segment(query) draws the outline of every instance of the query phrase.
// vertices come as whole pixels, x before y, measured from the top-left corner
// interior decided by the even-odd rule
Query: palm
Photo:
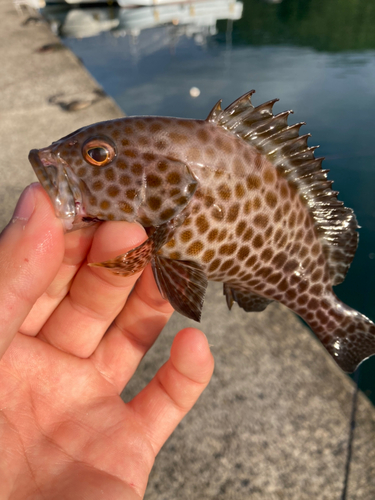
[[[100,375],[90,360],[84,360],[67,355],[37,339],[32,339],[20,334],[2,361],[0,376],[2,382],[0,405],[4,409],[1,423],[6,439],[8,452],[17,450],[25,453],[12,458],[8,465],[20,472],[22,479],[17,485],[20,492],[18,498],[65,498],[72,498],[82,480],[83,473],[91,485],[95,488],[90,493],[90,498],[95,499],[94,492],[98,491],[98,498],[102,497],[102,491],[106,491],[106,498],[124,498],[126,483],[135,484],[144,490],[154,457],[152,447],[131,412],[123,403],[111,384]],[[134,472],[132,466],[138,455],[142,468]],[[64,477],[63,491],[56,491],[55,486]],[[6,477],[0,481],[3,485]],[[130,447],[128,440],[131,435]]]
[[[205,340],[197,329],[184,330],[176,337],[169,361],[161,368],[153,381],[126,406],[118,395],[133,374],[140,360],[154,341],[172,312],[170,306],[160,297],[149,268],[145,271],[128,299],[136,278],[126,279],[112,275],[104,269],[91,269],[83,263],[89,251],[88,259],[94,262],[113,255],[114,249],[107,248],[119,227],[113,224],[103,225],[95,234],[95,228],[63,236],[60,227],[51,219],[49,233],[53,232],[52,243],[44,247],[30,264],[34,270],[38,260],[43,260],[45,284],[41,278],[17,294],[12,291],[3,297],[8,312],[17,305],[22,310],[23,301],[32,304],[39,295],[35,288],[49,285],[24,320],[0,363],[0,438],[3,454],[0,464],[0,480],[5,499],[65,499],[86,498],[137,499],[142,498],[155,456],[166,439],[203,390],[212,372],[212,361]],[[30,250],[26,246],[11,249],[9,233],[1,238],[0,260],[5,261],[7,244],[14,260],[27,261],[24,257]],[[132,247],[145,237],[140,227],[128,225],[128,246]],[[34,228],[29,242],[31,248],[38,235]],[[5,281],[12,270],[7,268],[3,274]],[[46,260],[46,254],[55,254],[56,259]],[[48,203],[39,192],[42,204]],[[7,314],[5,314],[5,330],[7,334]],[[59,251],[63,242],[66,252]]]

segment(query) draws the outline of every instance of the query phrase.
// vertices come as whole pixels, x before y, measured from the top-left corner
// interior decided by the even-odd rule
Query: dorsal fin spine
[[[266,114],[269,116],[273,116],[272,110],[274,105],[278,100],[279,99],[274,99],[269,101],[268,101],[254,108],[254,113]]]
[[[207,118],[207,121],[212,122],[216,122],[216,118],[222,113],[221,102],[222,104],[222,99],[220,99],[215,105],[212,109],[210,113]]]
[[[284,142],[297,137],[299,136],[299,131],[301,127],[306,124],[303,122],[301,122],[294,125],[286,127],[283,129],[269,136],[269,140],[273,140],[276,142]]]
[[[314,147],[309,147],[302,151],[298,151],[291,154],[290,155],[291,160],[295,163],[296,162],[301,162],[305,161],[309,159],[314,159],[314,150],[318,148],[318,146]]]
[[[259,135],[263,134],[265,136],[269,139],[272,137],[276,137],[279,133],[287,129],[288,128],[287,123],[288,117],[290,113],[288,112],[283,112],[271,118],[269,118],[263,122],[261,122],[259,127],[257,127],[254,131]],[[270,128],[270,124],[272,124],[272,128]]]
[[[246,103],[246,106],[251,106],[253,109],[254,107],[251,102],[251,97],[255,92],[255,90],[251,90],[242,96],[237,99],[225,109],[226,112],[231,114],[238,108],[240,104],[242,104]]]

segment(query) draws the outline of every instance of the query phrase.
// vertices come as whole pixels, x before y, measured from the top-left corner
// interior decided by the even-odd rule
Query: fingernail
[[[33,184],[29,185],[23,192],[18,202],[13,215],[12,220],[12,224],[18,220],[26,222],[29,220],[34,211],[35,207],[35,199],[34,188]]]

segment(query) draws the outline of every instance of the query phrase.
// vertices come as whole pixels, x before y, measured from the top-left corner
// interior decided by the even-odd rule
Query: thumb
[[[0,236],[0,358],[2,356],[37,299],[41,296],[56,275],[64,255],[64,236],[61,222],[55,216],[54,211],[47,194],[39,184],[35,183],[26,188],[20,197],[11,221]]]

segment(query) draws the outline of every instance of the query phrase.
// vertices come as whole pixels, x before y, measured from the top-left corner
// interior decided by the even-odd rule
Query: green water
[[[275,110],[295,109],[291,122],[306,121],[304,132],[311,132],[310,145],[320,144],[319,156],[325,156],[324,168],[331,169],[329,177],[335,181],[333,188],[341,192],[338,198],[354,209],[361,226],[359,248],[346,280],[334,290],[343,301],[375,320],[375,139],[374,135],[375,87],[375,2],[371,0],[285,0],[275,5],[261,0],[245,0],[242,18],[236,21],[219,20],[216,25],[217,33],[213,35],[186,33],[180,26],[162,25],[143,30],[136,36],[115,37],[108,33],[80,40],[70,38],[64,41],[82,60],[91,73],[127,114],[155,114],[197,118],[204,118],[218,99],[223,98],[225,105],[252,88],[257,89],[253,101],[256,105],[275,97],[281,98]],[[375,403],[375,357],[361,364],[360,386]],[[200,97],[192,98],[189,92],[193,86],[200,90]]]

